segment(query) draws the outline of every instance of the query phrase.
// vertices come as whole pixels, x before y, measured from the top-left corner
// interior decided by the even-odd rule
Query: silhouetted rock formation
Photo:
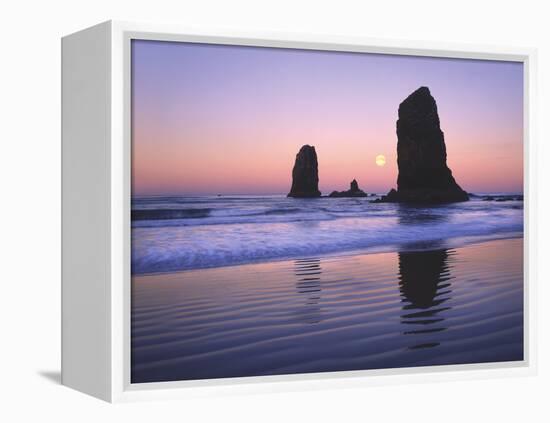
[[[488,195],[490,196],[483,196],[482,201],[494,201],[498,202],[511,201],[523,201],[523,195],[498,195],[494,196]],[[478,197],[480,196],[475,196]]]
[[[318,165],[316,152],[314,146],[303,145],[297,155],[292,173],[292,187],[287,197],[307,198],[320,197],[321,193],[318,188]]]
[[[465,201],[469,199],[468,195],[456,182],[446,162],[446,151],[444,135],[440,128],[440,123],[436,103],[427,87],[421,87],[410,95],[400,104],[398,113],[397,130],[398,143],[397,148],[399,173],[397,184],[397,191],[393,189],[380,201],[395,202],[408,202],[439,203]]]
[[[360,189],[359,189],[357,181],[354,179],[350,184],[350,189],[347,191],[334,191],[328,196],[331,197],[367,197],[366,193]]]

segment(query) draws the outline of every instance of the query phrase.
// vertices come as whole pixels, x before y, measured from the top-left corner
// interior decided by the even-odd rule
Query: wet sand
[[[132,278],[132,383],[214,378],[454,364],[514,361],[523,360],[523,239],[516,238],[481,243],[453,249],[437,249],[428,251],[346,255],[334,257],[305,257],[293,260],[138,276]]]

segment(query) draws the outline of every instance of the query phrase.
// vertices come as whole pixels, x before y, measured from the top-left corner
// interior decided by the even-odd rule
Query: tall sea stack
[[[381,201],[394,202],[443,203],[465,201],[469,199],[468,195],[456,182],[446,162],[446,149],[443,132],[441,131],[436,102],[427,87],[420,87],[403,101],[399,106],[397,126],[397,134],[398,142],[397,146],[398,166],[399,173],[397,183],[397,191],[393,189]]]
[[[287,197],[304,198],[309,198],[320,197],[321,193],[318,188],[318,165],[316,152],[314,146],[303,145],[296,156],[295,162],[292,173],[292,187]]]

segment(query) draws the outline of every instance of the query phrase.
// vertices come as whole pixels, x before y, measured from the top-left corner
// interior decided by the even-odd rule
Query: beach
[[[480,232],[477,241],[468,233],[452,242],[432,237],[423,243],[406,243],[396,249],[394,241],[380,245],[329,250],[283,251],[278,257],[253,258],[246,264],[232,262],[231,257],[204,251],[204,255],[218,260],[211,266],[201,265],[201,259],[183,257],[179,262],[167,254],[161,257],[169,270],[162,272],[133,261],[135,269],[132,279],[131,366],[132,383],[388,368],[454,364],[515,361],[523,359],[523,235],[507,220],[509,231],[502,231],[495,239],[485,240]],[[452,226],[454,216],[445,208],[445,218],[437,219],[437,207],[426,217],[418,210],[414,214],[420,220],[407,221],[407,213],[400,213],[400,233],[406,234],[409,224],[414,237],[433,225]],[[517,202],[498,204],[511,209],[502,211],[499,221],[517,210]],[[375,224],[387,223],[389,231],[395,217],[375,217]],[[472,216],[481,214],[480,207],[488,205],[471,203],[459,207],[473,207]],[[187,228],[197,230],[195,222],[206,217],[204,209],[202,218],[195,216]],[[283,213],[274,213],[274,218],[284,225]],[[219,229],[223,231],[224,222],[215,222]],[[317,215],[316,228],[324,222]],[[358,218],[339,216],[338,221]],[[178,262],[182,270],[172,270]]]
[[[136,40],[132,41],[131,314],[131,381],[135,383],[515,361],[523,360],[524,114],[524,71],[522,63],[377,54],[221,46]]]

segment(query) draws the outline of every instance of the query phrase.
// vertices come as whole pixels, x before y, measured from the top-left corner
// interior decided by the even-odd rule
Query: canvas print
[[[515,62],[139,40],[131,41],[132,186],[131,219],[131,383],[140,383],[464,364],[522,361],[524,356],[523,211],[523,63]]]

